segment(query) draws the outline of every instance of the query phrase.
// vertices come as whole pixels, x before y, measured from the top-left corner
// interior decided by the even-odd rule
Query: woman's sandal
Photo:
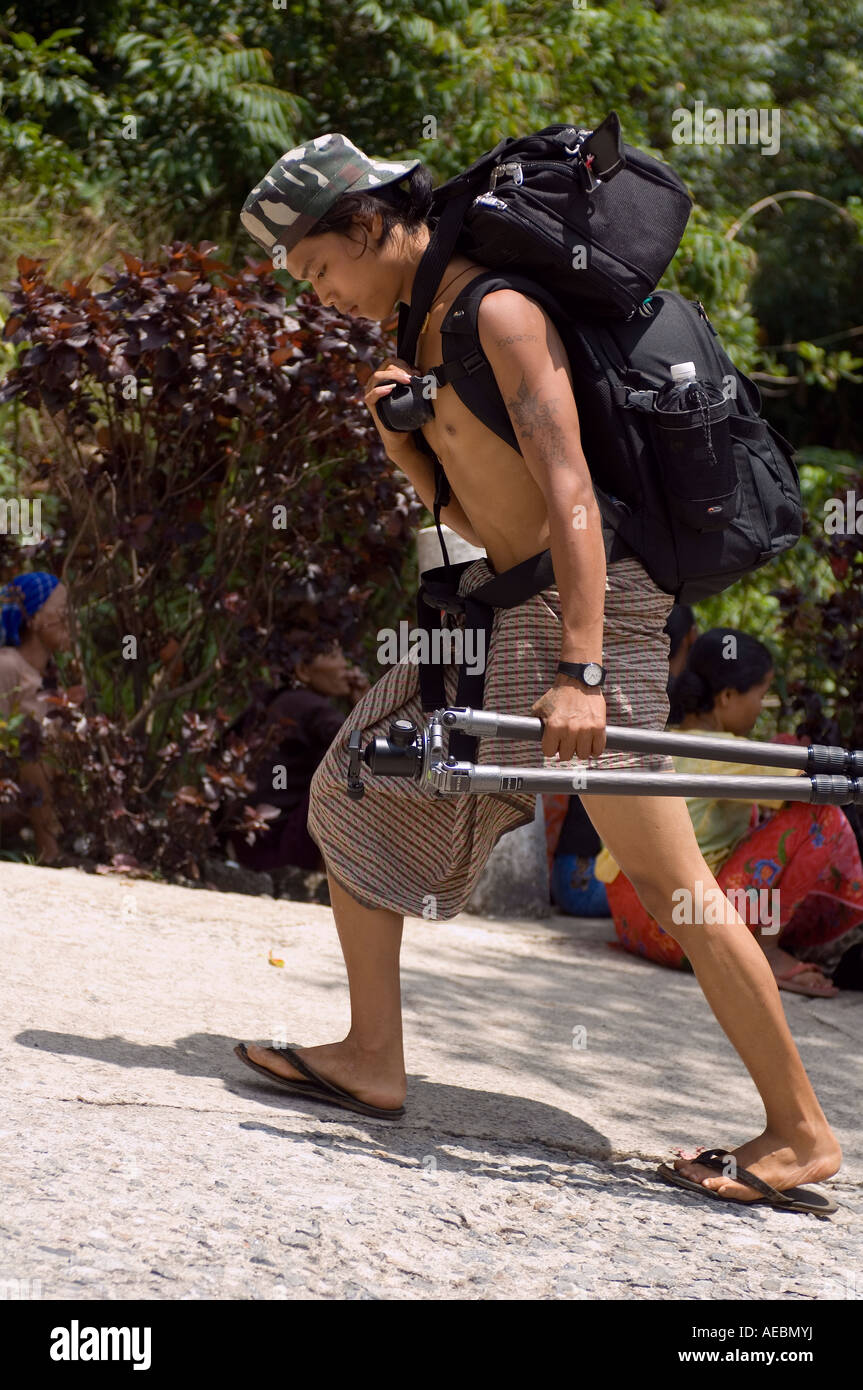
[[[794,966],[785,972],[778,974],[774,973],[779,988],[813,998],[833,998],[840,992],[832,983],[820,966],[812,962],[797,961]],[[815,972],[821,975],[823,983],[830,989],[821,990],[811,985],[807,986],[793,983],[794,978],[803,972]]]
[[[722,1148],[713,1148],[697,1155],[693,1162],[726,1174],[729,1178],[751,1186],[763,1193],[763,1197],[749,1201],[726,1197],[714,1190],[686,1177],[668,1165],[662,1163],[655,1171],[665,1181],[700,1194],[745,1207],[765,1202],[777,1208],[797,1212],[807,1212],[824,1218],[839,1209],[831,1198],[805,1187],[795,1187],[781,1191],[737,1163],[732,1154]]]

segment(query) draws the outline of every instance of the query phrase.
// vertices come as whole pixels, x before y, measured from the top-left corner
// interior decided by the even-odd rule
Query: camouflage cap
[[[330,133],[318,137],[285,153],[248,195],[239,218],[256,242],[269,252],[277,243],[289,251],[344,193],[370,190],[402,179],[422,162],[418,159],[400,162],[373,159],[366,155],[341,133]]]

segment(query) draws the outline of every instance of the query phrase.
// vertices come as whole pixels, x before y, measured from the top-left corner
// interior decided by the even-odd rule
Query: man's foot
[[[812,997],[833,997],[840,993],[817,964],[808,962],[800,962],[791,954],[783,950],[777,945],[765,946],[762,941],[762,948],[780,988]]]
[[[320,1076],[346,1090],[363,1102],[384,1109],[396,1109],[404,1103],[406,1095],[406,1076],[403,1063],[389,1054],[362,1052],[346,1039],[342,1042],[294,1049]],[[245,1048],[250,1059],[277,1074],[293,1080],[308,1081],[307,1077],[296,1069],[284,1058],[266,1047],[248,1043]]]
[[[810,1136],[792,1146],[766,1130],[757,1138],[730,1151],[739,1164],[781,1191],[794,1187],[821,1182],[835,1175],[841,1165],[842,1157],[840,1146],[830,1130],[826,1129],[816,1140]],[[747,1184],[698,1164],[697,1159],[676,1159],[672,1167],[684,1176],[714,1191],[728,1200],[757,1201],[764,1195]]]

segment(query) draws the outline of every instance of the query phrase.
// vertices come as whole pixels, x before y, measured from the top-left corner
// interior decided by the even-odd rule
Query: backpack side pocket
[[[729,402],[724,399],[701,409],[669,412],[653,408],[649,415],[650,431],[670,512],[680,522],[697,531],[724,530],[737,514],[740,502],[738,468],[729,427]]]

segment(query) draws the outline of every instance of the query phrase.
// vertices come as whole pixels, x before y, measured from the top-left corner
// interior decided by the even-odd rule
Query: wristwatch
[[[607,669],[596,662],[578,663],[559,661],[557,669],[558,673],[573,676],[580,679],[589,687],[598,689],[602,687],[606,679]]]

